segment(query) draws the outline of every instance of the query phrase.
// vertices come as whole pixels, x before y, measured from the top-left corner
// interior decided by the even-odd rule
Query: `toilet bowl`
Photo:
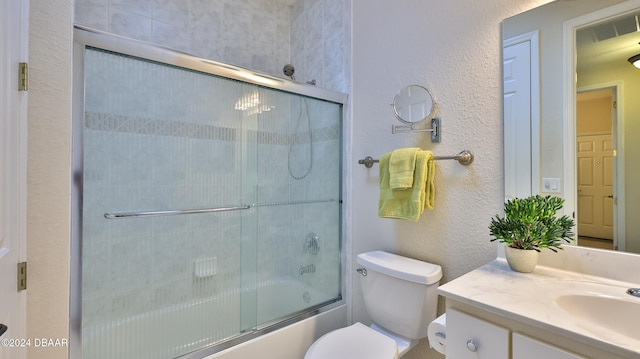
[[[437,287],[442,276],[441,266],[381,251],[358,254],[356,262],[361,266],[358,270],[363,297],[367,311],[374,323],[370,327],[358,322],[348,327],[338,329],[326,334],[314,342],[305,355],[305,359],[363,358],[370,359],[396,359],[401,357],[423,338],[427,336],[428,324],[436,318],[437,302]]]
[[[399,359],[397,343],[391,338],[359,322],[350,326],[335,330],[323,336],[313,343],[305,355],[305,359],[351,358],[384,359]]]

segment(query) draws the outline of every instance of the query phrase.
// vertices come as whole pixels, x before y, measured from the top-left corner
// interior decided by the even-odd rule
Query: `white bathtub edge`
[[[245,359],[249,358],[276,359],[288,358],[293,359],[303,359],[306,352],[313,342],[323,335],[330,331],[347,326],[347,305],[340,305],[340,306],[267,334],[212,355],[203,359]]]

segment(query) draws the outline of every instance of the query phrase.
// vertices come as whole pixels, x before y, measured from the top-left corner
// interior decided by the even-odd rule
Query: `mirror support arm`
[[[416,128],[415,124],[407,125],[392,125],[392,134],[400,133],[417,132],[431,132],[431,142],[441,142],[440,119],[438,118],[433,118],[431,121],[431,128]]]

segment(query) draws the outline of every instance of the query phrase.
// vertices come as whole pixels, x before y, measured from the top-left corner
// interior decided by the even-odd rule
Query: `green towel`
[[[389,167],[389,161],[392,153],[387,153],[381,156],[379,167],[380,172],[379,176],[380,192],[380,196],[378,206],[378,216],[385,218],[405,219],[417,221],[425,208],[430,209],[434,209],[435,188],[433,182],[435,169],[432,151],[419,151],[416,157],[413,183],[413,187],[405,190],[395,190],[390,188],[389,182],[390,178]]]
[[[389,160],[389,174],[390,172],[389,184],[391,189],[407,189],[412,188],[414,179],[414,173],[416,162],[417,153],[422,149],[418,148],[403,148],[392,151]]]
[[[434,208],[435,196],[435,187],[434,183],[435,171],[435,164],[434,155],[431,151],[425,150],[427,151],[422,151],[427,158],[423,160],[426,161],[427,173],[426,172],[425,195],[425,199],[424,208],[432,210]]]

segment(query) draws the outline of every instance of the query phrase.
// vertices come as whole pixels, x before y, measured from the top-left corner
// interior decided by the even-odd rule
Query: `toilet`
[[[358,254],[356,262],[361,266],[358,270],[365,307],[373,322],[371,326],[358,323],[328,333],[316,340],[306,352],[305,359],[333,359],[338,358],[361,359],[396,359],[401,357],[423,338],[427,337],[427,326],[436,318],[437,308],[437,288],[442,275],[441,266],[381,251]]]

